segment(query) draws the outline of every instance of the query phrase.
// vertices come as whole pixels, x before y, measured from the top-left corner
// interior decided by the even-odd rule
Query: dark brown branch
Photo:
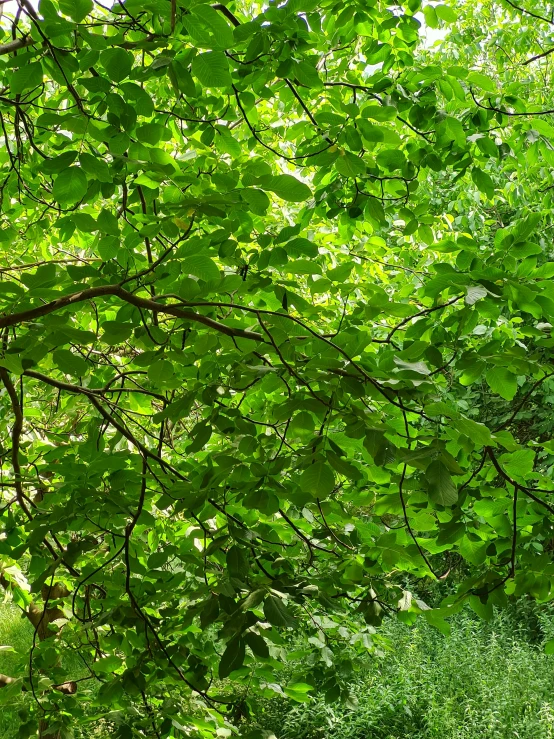
[[[12,445],[11,456],[14,475],[14,483],[18,504],[29,520],[32,518],[31,514],[27,506],[21,480],[21,468],[19,458],[20,440],[23,428],[23,414],[16,391],[8,372],[4,367],[0,367],[0,378],[6,388],[11,404],[14,415],[14,422],[11,435],[12,441]]]
[[[521,112],[510,112],[490,105],[488,106],[482,104],[477,99],[472,88],[470,86],[470,93],[475,103],[479,108],[501,114],[510,117],[518,117],[533,116],[546,115],[554,113],[554,109],[550,109],[537,111]]]
[[[240,21],[234,15],[224,4],[220,3],[214,3],[211,7],[216,10],[220,11],[232,24],[233,26],[237,27],[241,25]]]
[[[15,313],[0,317],[0,329],[13,326],[33,320],[78,303],[101,297],[113,296],[118,297],[128,303],[152,312],[165,314],[202,324],[230,337],[243,338],[264,342],[262,334],[246,330],[233,328],[205,316],[170,305],[164,305],[149,299],[142,298],[126,290],[119,285],[103,285],[82,290],[59,298],[51,302],[19,313]]]
[[[526,394],[513,412],[507,420],[496,429],[495,428],[495,433],[505,428],[510,425],[531,396],[539,385],[547,379],[554,376],[554,372],[551,372],[544,375],[544,376],[534,383],[530,390]]]
[[[489,456],[496,470],[501,477],[516,488],[518,488],[534,501],[545,508],[551,513],[554,514],[554,508],[535,494],[531,489],[513,480],[502,468],[498,462],[491,447],[485,447],[485,451]]]
[[[554,47],[551,48],[528,59],[524,62],[523,63],[524,66],[531,64],[533,62],[546,57],[553,53],[554,53]]]
[[[464,296],[460,295],[443,304],[426,309],[405,318],[391,330],[384,341],[389,342],[394,334],[398,330],[415,318],[420,317],[445,308],[459,301]]]
[[[0,45],[0,55],[10,54],[18,50],[26,47],[31,46],[37,43],[35,40],[29,37],[25,37],[23,38],[14,40],[10,42]]]
[[[355,548],[351,546],[345,542],[341,540],[331,528],[328,523],[323,512],[319,498],[316,501],[318,508],[325,526],[331,536],[337,544],[346,548],[351,551],[355,551]]]
[[[544,16],[535,13],[515,4],[512,0],[505,0],[510,6],[521,13],[542,21],[550,25],[554,25],[554,22],[550,19]]]

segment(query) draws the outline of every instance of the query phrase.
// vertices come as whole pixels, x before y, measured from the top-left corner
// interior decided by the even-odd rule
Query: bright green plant
[[[543,637],[529,626],[539,615],[519,604],[511,612],[498,614],[488,623],[479,622],[467,612],[453,617],[451,637],[445,637],[423,621],[410,628],[393,621],[384,622],[381,633],[386,645],[380,655],[373,655],[360,663],[351,678],[351,688],[355,701],[354,705],[328,704],[317,692],[310,703],[291,705],[279,700],[264,703],[256,712],[260,725],[271,727],[280,739],[412,739],[507,739],[512,736],[528,739],[549,739],[554,734],[554,716],[551,697],[554,674],[554,659],[544,654],[542,647]],[[289,669],[303,670],[301,664],[293,663]],[[546,614],[551,622],[552,612]]]
[[[126,0],[109,7],[87,0],[20,0],[19,11],[2,19],[0,121],[1,266],[0,270],[2,525],[0,583],[34,628],[25,678],[3,677],[2,701],[24,696],[28,713],[18,735],[65,736],[103,720],[114,736],[229,736],[259,699],[282,694],[302,704],[318,679],[328,701],[347,699],[352,660],[373,649],[372,632],[387,611],[410,623],[420,614],[441,630],[466,601],[485,619],[510,596],[552,597],[553,488],[550,410],[554,264],[550,248],[553,126],[548,71],[551,23],[538,7],[488,2],[475,17],[474,5],[293,0],[279,4],[208,4],[191,0]],[[410,577],[439,579],[462,572],[459,590],[433,609],[405,586]],[[307,668],[302,680],[280,684],[278,667],[293,634],[302,635]],[[440,52],[420,46],[421,11],[428,27],[454,28]],[[62,655],[75,651],[85,673],[67,677]]]

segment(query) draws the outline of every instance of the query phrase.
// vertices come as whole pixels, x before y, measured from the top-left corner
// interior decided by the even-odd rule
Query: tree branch
[[[139,297],[116,284],[88,288],[62,297],[38,307],[0,317],[0,329],[13,326],[33,320],[73,305],[100,297],[115,296],[132,305],[152,312],[165,314],[202,324],[230,337],[248,339],[260,342],[264,341],[262,334],[255,332],[230,327],[206,316],[199,314],[171,305],[164,305],[153,300]]]

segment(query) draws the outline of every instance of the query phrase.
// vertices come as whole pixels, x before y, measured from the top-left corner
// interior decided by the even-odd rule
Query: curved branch
[[[11,435],[12,439],[11,457],[14,476],[14,485],[18,503],[29,520],[32,516],[25,501],[25,495],[21,479],[21,468],[19,458],[20,440],[23,428],[23,412],[15,388],[7,370],[3,367],[0,367],[0,378],[6,388],[11,404],[13,412],[15,417]]]
[[[118,284],[87,288],[62,297],[38,307],[0,317],[0,329],[31,321],[75,304],[100,297],[106,297],[111,296],[118,297],[128,303],[151,312],[165,314],[202,324],[221,333],[234,338],[244,338],[260,342],[264,341],[262,334],[246,330],[233,328],[208,317],[171,305],[164,305],[150,299],[142,298],[126,290]]]
[[[521,13],[542,21],[550,25],[554,25],[554,22],[550,19],[544,16],[539,15],[520,6],[515,4],[512,0],[505,0],[511,7]]]

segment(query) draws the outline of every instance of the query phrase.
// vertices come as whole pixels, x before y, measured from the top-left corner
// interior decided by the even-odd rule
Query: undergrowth
[[[445,637],[422,620],[412,627],[391,621],[382,628],[390,640],[391,649],[381,657],[372,657],[358,673],[351,687],[358,706],[349,709],[336,703],[329,705],[316,696],[311,703],[295,705],[277,699],[261,705],[255,724],[271,730],[281,739],[554,739],[554,656],[545,656],[543,643],[554,635],[554,615],[552,611],[522,604],[506,612],[498,613],[490,623],[481,621],[467,612],[452,620],[452,636]]]
[[[359,669],[351,687],[358,706],[349,709],[338,703],[329,705],[316,696],[309,704],[296,704],[278,699],[259,703],[259,712],[250,725],[272,730],[277,739],[554,739],[554,656],[544,655],[544,641],[554,638],[554,610],[522,602],[496,615],[488,624],[466,611],[453,619],[451,636],[445,637],[422,620],[410,627],[395,621],[385,622],[380,632],[388,638],[391,647],[380,656],[372,657]],[[14,676],[24,675],[24,667],[17,653],[25,654],[32,639],[32,629],[13,607],[0,606],[0,645],[14,647],[16,652],[0,650],[0,672]],[[23,701],[16,700],[0,712],[0,738],[16,738],[25,713]]]

